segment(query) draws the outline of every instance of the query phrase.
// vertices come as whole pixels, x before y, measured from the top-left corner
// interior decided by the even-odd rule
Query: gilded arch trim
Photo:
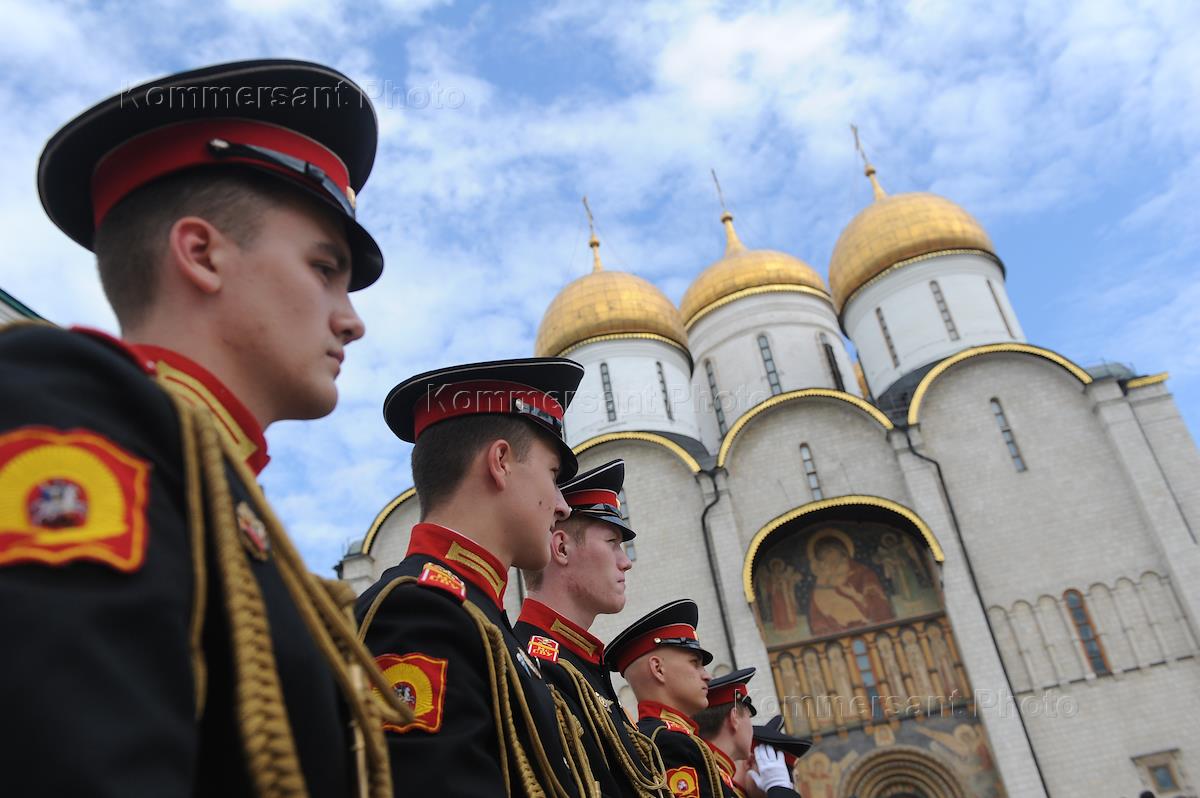
[[[926,394],[934,381],[953,366],[975,357],[997,353],[1014,353],[1031,355],[1042,358],[1061,367],[1086,386],[1094,380],[1087,372],[1076,364],[1058,353],[1044,348],[1022,343],[1004,343],[978,346],[966,349],[940,362],[924,376],[916,388],[909,408],[907,422],[910,427],[919,423],[919,411]]]
[[[670,451],[682,461],[693,474],[698,473],[701,469],[699,462],[681,446],[662,435],[644,432],[620,432],[600,435],[589,439],[572,448],[577,455],[591,448],[611,442],[620,441],[635,441],[656,444]]]
[[[701,318],[722,307],[747,296],[759,295],[769,293],[805,293],[819,298],[832,305],[832,299],[827,292],[809,286],[787,283],[773,283],[764,285],[748,287],[737,291],[712,302],[698,310],[684,323],[685,329],[689,331]]]
[[[416,495],[415,486],[406,490],[390,501],[377,515],[371,524],[360,548],[360,554],[368,554],[378,533],[386,519],[401,505]]]
[[[911,524],[920,534],[938,563],[944,562],[944,552],[933,533],[918,515],[908,508],[894,501],[880,497],[864,495],[848,495],[811,502],[782,514],[766,524],[755,534],[748,548],[743,565],[743,584],[744,596],[749,604],[755,603],[755,599],[752,579],[755,559],[760,548],[773,533],[782,527],[804,516],[835,507],[867,506],[887,510],[900,516]]]
[[[630,333],[616,333],[604,334],[590,337],[572,344],[558,353],[557,357],[565,357],[582,347],[593,343],[623,340],[646,340],[655,341],[669,345],[684,354],[690,365],[691,356],[687,348],[676,340],[655,333],[634,332]]]
[[[847,403],[867,414],[885,430],[894,430],[894,424],[881,410],[861,398],[846,392],[821,388],[808,388],[780,394],[758,404],[739,417],[725,435],[718,453],[717,466],[724,467],[735,440],[748,423],[761,413],[788,402],[814,397],[827,398]]]
[[[1161,372],[1153,375],[1138,377],[1129,380],[1125,383],[1125,387],[1129,390],[1165,382],[1169,377],[1169,372]]]

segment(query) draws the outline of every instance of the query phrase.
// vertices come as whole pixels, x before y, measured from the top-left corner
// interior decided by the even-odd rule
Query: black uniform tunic
[[[654,780],[655,776],[643,761],[629,734],[636,732],[621,706],[612,685],[608,669],[602,665],[604,649],[602,642],[546,605],[533,599],[526,599],[514,631],[532,656],[530,640],[537,635],[557,642],[557,659],[571,664],[585,679],[613,720],[622,746],[647,780]],[[593,735],[576,683],[561,665],[543,660],[541,666],[545,679],[556,688],[583,728],[583,741],[594,776],[605,798],[617,796],[634,796],[638,794],[625,771],[614,761],[611,753],[605,755],[603,743]]]
[[[502,604],[508,572],[490,552],[462,535],[438,525],[423,523],[415,525],[406,558],[361,595],[355,609],[368,648],[398,695],[412,705],[416,721],[404,727],[386,727],[393,778],[399,795],[483,797],[506,795],[493,701],[498,701],[479,628],[463,606],[465,601],[477,607],[500,633],[514,664],[534,727],[528,728],[516,703],[498,721],[514,723],[523,747],[538,773],[534,742],[539,739],[555,777],[570,796],[579,794],[561,745],[553,700],[536,661],[528,657],[513,631]],[[516,796],[522,792],[511,762],[509,778]],[[549,796],[555,793],[541,775],[538,781]],[[415,577],[421,581],[392,584],[400,577]],[[587,762],[578,765],[587,773]]]
[[[704,740],[697,735],[695,723],[681,712],[657,702],[644,701],[639,704],[638,729],[653,740],[663,760],[669,789],[676,798],[739,798],[730,781],[727,785],[721,777],[713,751]]]
[[[6,731],[0,753],[5,796],[248,796],[253,790],[235,720],[230,635],[210,539],[206,535],[206,606],[198,619],[196,568],[187,522],[180,420],[169,396],[149,374],[158,373],[190,403],[209,406],[231,443],[252,467],[266,464],[265,443],[250,414],[209,373],[173,352],[147,347],[129,347],[102,334],[20,324],[0,332],[0,636],[5,648],[0,664],[0,715]],[[330,668],[316,647],[276,568],[254,508],[262,495],[227,463],[226,474],[245,539],[245,554],[262,593],[290,725],[309,795],[346,796],[353,788],[347,717]],[[208,691],[197,720],[198,679],[193,667],[192,624],[199,621]]]

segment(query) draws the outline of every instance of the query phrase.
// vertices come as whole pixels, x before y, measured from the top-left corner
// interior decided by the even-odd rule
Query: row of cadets
[[[359,597],[356,610],[363,639],[392,690],[414,709],[411,722],[387,724],[387,744],[399,795],[596,797],[600,794],[582,750],[556,693],[545,682],[540,659],[530,658],[502,608],[510,566],[536,572],[547,565],[554,526],[570,514],[558,486],[577,473],[577,460],[563,437],[563,414],[584,373],[581,365],[562,358],[534,358],[465,365],[420,374],[398,384],[383,404],[386,422],[398,437],[415,444],[412,454],[413,479],[421,508],[421,522],[414,527],[406,557]]]
[[[371,101],[346,75],[315,63],[274,60],[226,64],[168,76],[108,98],[67,124],[47,143],[38,167],[38,191],[48,216],[66,235],[96,254],[101,280],[122,335],[24,322],[0,330],[0,641],[0,704],[6,729],[0,764],[7,795],[282,796],[392,796],[380,714],[399,724],[412,714],[393,699],[387,708],[371,699],[365,685],[386,686],[354,635],[344,593],[310,576],[255,481],[268,459],[263,431],[276,420],[320,418],[333,410],[345,347],[365,334],[347,293],[373,284],[384,267],[379,247],[355,219],[357,201],[375,158],[377,127]],[[264,95],[337,97],[337,103],[239,102]]]
[[[528,590],[515,630],[529,655],[540,660],[544,676],[559,692],[571,714],[582,729],[582,741],[594,777],[604,798],[644,798],[664,795],[665,784],[662,766],[651,742],[630,723],[617,698],[604,659],[604,644],[589,631],[597,615],[619,613],[625,605],[626,573],[633,567],[624,545],[636,535],[620,513],[620,499],[625,472],[623,460],[614,460],[576,477],[561,488],[571,516],[557,523],[550,538],[550,561],[543,570],[523,572]]]

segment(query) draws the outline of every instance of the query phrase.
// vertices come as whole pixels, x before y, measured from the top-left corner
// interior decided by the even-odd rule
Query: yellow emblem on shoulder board
[[[129,453],[103,436],[87,430],[60,431],[43,427],[25,427],[0,435],[0,564],[30,562],[59,565],[78,560],[99,562],[124,572],[134,572],[143,564],[147,543],[146,509],[149,496],[149,463]]]

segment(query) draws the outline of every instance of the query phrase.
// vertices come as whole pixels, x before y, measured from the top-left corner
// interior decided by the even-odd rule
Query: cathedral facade
[[[646,279],[603,269],[594,235],[594,271],[565,286],[549,307],[539,329],[535,354],[568,356],[586,365],[586,377],[566,417],[567,435],[585,469],[621,456],[628,466],[623,507],[639,536],[627,545],[633,562],[624,613],[600,617],[594,630],[603,640],[665,601],[690,596],[701,606],[700,635],[718,672],[755,665],[754,700],[765,716],[782,713],[789,730],[817,742],[793,773],[805,798],[965,798],[969,796],[1184,796],[1200,791],[1200,456],[1161,374],[1139,375],[1115,365],[1086,368],[1027,339],[1005,289],[1005,267],[983,227],[956,203],[928,193],[885,194],[868,165],[876,199],[845,227],[832,253],[828,284],[800,258],[743,244],[725,213],[726,253],[699,274],[677,307]],[[359,592],[404,555],[420,501],[409,488],[387,504],[339,567]],[[524,591],[515,573],[505,602],[514,618]]]

